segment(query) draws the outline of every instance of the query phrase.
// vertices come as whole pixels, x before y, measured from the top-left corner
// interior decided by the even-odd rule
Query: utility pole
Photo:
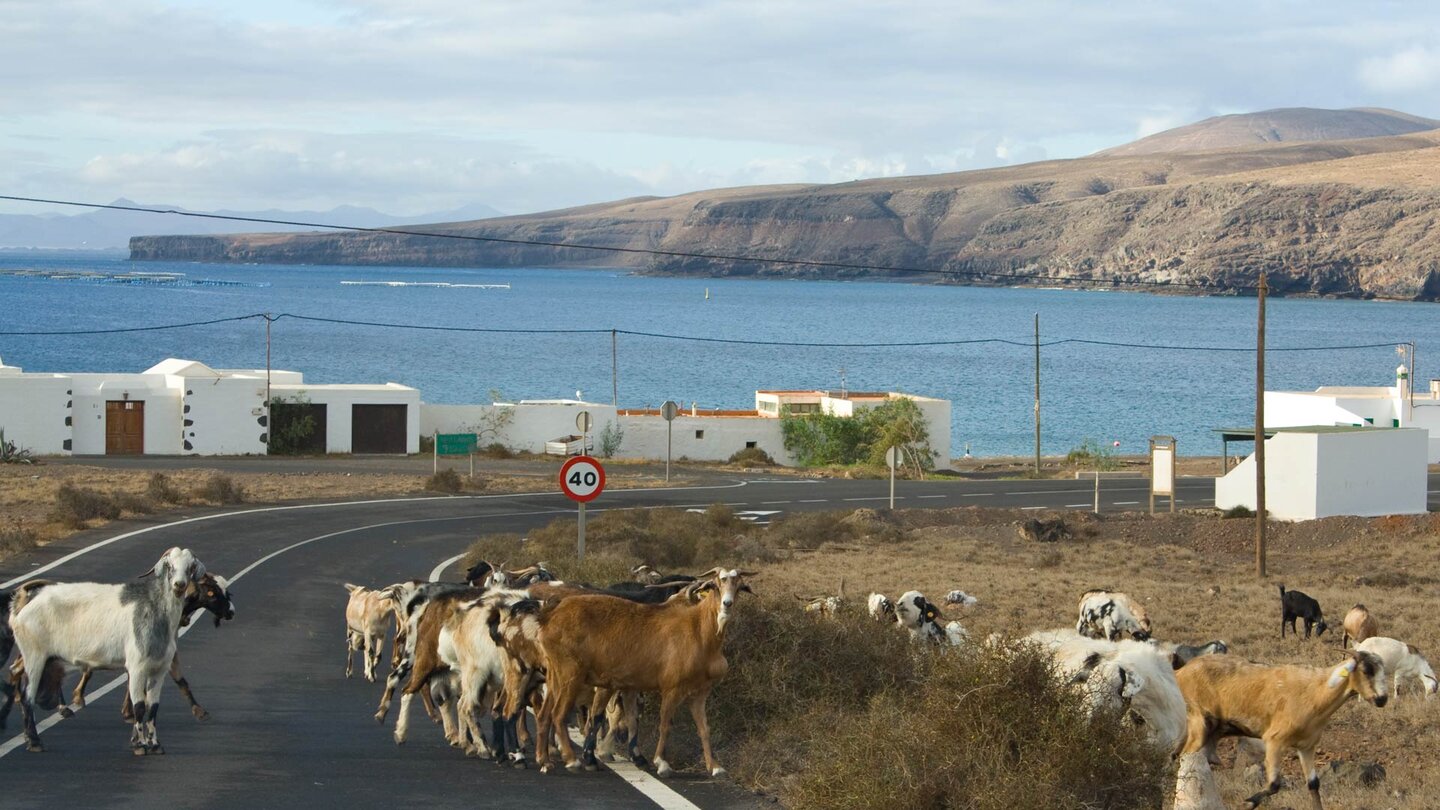
[[[266,387],[265,398],[266,434],[267,454],[270,444],[270,440],[273,435],[274,427],[271,416],[271,326],[274,318],[267,312],[264,316],[266,333]]]
[[[1262,272],[1259,277],[1258,294],[1258,314],[1256,355],[1255,456],[1256,484],[1256,526],[1255,533],[1256,575],[1262,578],[1266,576],[1266,496],[1264,405],[1265,339],[1266,300],[1268,289],[1266,275]]]
[[[612,343],[612,405],[618,409],[618,349],[617,330],[611,329]]]
[[[1034,390],[1034,422],[1035,430],[1034,463],[1035,475],[1039,476],[1041,469],[1041,425],[1040,374],[1040,344],[1039,315],[1037,311],[1034,316],[1034,373],[1035,377]]]

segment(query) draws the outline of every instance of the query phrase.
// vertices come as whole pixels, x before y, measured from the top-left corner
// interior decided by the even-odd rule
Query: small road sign
[[[583,455],[570,458],[561,466],[559,479],[562,492],[569,498],[582,504],[594,500],[602,493],[605,485],[605,474],[602,464],[596,459]]]
[[[670,422],[674,420],[678,414],[678,403],[668,400],[661,405],[661,413],[662,417],[665,421]]]
[[[477,436],[473,433],[459,433],[455,434],[435,434],[435,451],[437,455],[447,456],[456,455],[465,455],[475,451],[477,444]]]
[[[582,434],[586,434],[590,433],[593,426],[593,420],[589,411],[581,411],[577,414],[576,421],[576,427]]]

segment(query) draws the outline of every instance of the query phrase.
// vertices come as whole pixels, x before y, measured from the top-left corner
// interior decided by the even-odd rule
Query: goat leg
[[[1267,786],[1264,790],[1249,797],[1246,801],[1246,807],[1252,810],[1260,805],[1265,799],[1277,793],[1283,785],[1283,781],[1280,775],[1280,768],[1283,757],[1283,747],[1278,743],[1271,740],[1266,740],[1265,763],[1265,769],[1267,780]]]
[[[180,660],[177,652],[172,659],[169,671],[170,677],[176,684],[178,689],[186,699],[196,720],[201,722],[208,721],[210,717],[209,713],[199,705],[187,681],[182,674],[180,667]]]
[[[708,695],[708,689],[692,698],[690,702],[692,716],[698,731],[702,746],[702,750],[707,769],[713,778],[721,778],[726,776],[727,772],[715,759],[712,750],[707,717],[705,708]]]
[[[654,758],[657,778],[667,778],[673,774],[673,770],[668,762],[664,758],[664,750],[675,711],[678,707],[679,695],[673,691],[664,691],[661,695],[661,703],[659,711],[658,735]]]
[[[1304,774],[1314,810],[1324,810],[1319,793],[1319,778],[1316,768],[1315,753],[1313,749],[1298,749],[1297,754]]]

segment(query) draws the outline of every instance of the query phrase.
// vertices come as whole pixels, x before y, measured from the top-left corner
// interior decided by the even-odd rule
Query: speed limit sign
[[[563,493],[572,500],[582,503],[586,503],[593,500],[601,494],[605,485],[605,472],[599,461],[591,457],[582,455],[570,458],[560,467],[560,486]]]

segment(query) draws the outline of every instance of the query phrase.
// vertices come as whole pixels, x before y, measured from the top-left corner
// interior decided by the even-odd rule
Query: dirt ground
[[[1100,586],[1125,591],[1144,602],[1160,639],[1192,644],[1222,638],[1236,655],[1262,662],[1332,666],[1341,661],[1339,623],[1352,604],[1364,602],[1381,623],[1380,631],[1430,651],[1440,646],[1440,625],[1434,618],[1433,604],[1440,568],[1440,517],[1334,518],[1297,524],[1270,524],[1267,579],[1258,579],[1254,572],[1253,520],[1219,518],[1214,512],[1151,517],[1141,513],[1095,516],[1073,513],[1066,516],[1080,537],[1067,543],[1037,544],[1019,538],[1017,524],[1035,514],[986,509],[960,509],[941,512],[857,513],[855,520],[901,523],[907,539],[889,545],[808,552],[765,568],[753,585],[773,592],[809,595],[836,592],[843,577],[849,604],[859,611],[869,591],[895,595],[916,588],[938,603],[950,589],[961,588],[981,600],[975,608],[948,611],[978,639],[997,631],[1017,635],[1074,624],[1079,594]],[[1322,793],[1329,808],[1381,807],[1405,810],[1440,807],[1440,734],[1434,727],[1440,700],[1427,701],[1402,684],[1402,695],[1382,710],[1354,700],[1336,714],[1320,745],[1322,763],[1338,760],[1381,763],[1388,774],[1381,786],[1365,789],[1322,771]],[[1318,598],[1335,630],[1318,639],[1279,638],[1279,582]],[[1228,766],[1219,773],[1228,806],[1236,806],[1260,787],[1258,777],[1231,766],[1233,746],[1222,747]],[[1290,787],[1265,806],[1277,808],[1310,808],[1294,756],[1285,765]]]
[[[236,472],[229,469],[184,468],[162,470],[176,489],[187,496],[180,504],[151,503],[154,512],[212,504],[193,492],[217,475],[226,475],[245,490],[245,503],[270,504],[291,501],[314,501],[444,494],[425,491],[429,470],[425,474],[345,472],[321,472],[310,469],[292,472]],[[144,495],[154,470],[64,464],[0,465],[0,529],[17,528],[34,532],[41,545],[75,532],[52,517],[57,490],[65,483],[109,494]],[[476,473],[479,485],[466,484],[466,494],[535,491],[547,486],[533,475]],[[657,478],[648,470],[629,471],[623,467],[610,473],[607,485],[613,489],[663,485],[663,478]],[[691,483],[684,475],[673,478],[672,485]],[[93,520],[86,527],[104,526],[105,520]]]

